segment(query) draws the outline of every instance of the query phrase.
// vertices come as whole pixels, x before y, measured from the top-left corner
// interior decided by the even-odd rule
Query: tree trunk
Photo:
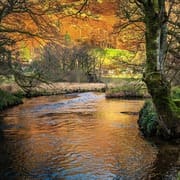
[[[164,5],[166,4],[159,4],[160,7],[154,6],[156,5],[152,3],[148,3],[145,9],[145,14],[146,36],[146,69],[144,75],[144,80],[147,86],[148,90],[152,97],[157,113],[159,117],[159,125],[162,130],[165,137],[172,137],[179,136],[179,130],[180,120],[177,114],[177,108],[172,100],[171,95],[171,87],[165,76],[163,71],[164,69],[164,62],[163,64],[166,49],[167,39],[167,29],[166,31],[167,26],[166,15]]]

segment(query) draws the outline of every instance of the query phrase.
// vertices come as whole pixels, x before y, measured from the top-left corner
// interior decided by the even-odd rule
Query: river
[[[158,147],[147,141],[143,138],[138,129],[137,123],[138,113],[144,102],[143,100],[115,100],[105,99],[104,94],[88,93],[84,93],[61,96],[40,97],[29,99],[25,99],[23,104],[7,110],[1,113],[0,120],[0,179],[6,179],[29,180],[33,179],[42,180],[125,180],[151,179],[154,175],[155,164],[157,164]]]

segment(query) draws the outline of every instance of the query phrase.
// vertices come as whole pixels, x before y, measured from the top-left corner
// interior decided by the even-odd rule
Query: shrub
[[[158,124],[157,119],[158,121],[158,117],[152,102],[153,101],[149,100],[147,101],[146,101],[144,105],[139,114],[139,118],[138,122],[140,129],[146,137],[147,136],[153,136],[157,134]]]
[[[19,104],[23,103],[22,102],[22,98],[12,94],[8,92],[4,91],[0,89],[0,110],[2,110],[8,107],[13,106]]]

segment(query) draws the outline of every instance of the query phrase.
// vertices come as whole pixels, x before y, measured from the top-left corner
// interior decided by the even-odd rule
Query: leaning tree
[[[133,30],[141,30],[141,32],[144,36],[145,44],[146,57],[145,70],[143,74],[143,80],[146,84],[149,92],[150,93],[158,115],[158,119],[159,125],[162,128],[164,136],[168,136],[172,137],[179,136],[180,130],[180,121],[178,113],[178,109],[172,99],[171,94],[171,81],[168,76],[167,70],[167,66],[172,58],[177,61],[172,61],[176,66],[177,64],[179,45],[179,37],[178,30],[180,25],[179,22],[179,5],[178,0],[130,0],[126,1],[122,0],[118,0],[118,16],[122,18],[119,26],[119,30],[125,29],[129,27],[129,26],[133,27]],[[178,75],[177,71],[174,75]]]

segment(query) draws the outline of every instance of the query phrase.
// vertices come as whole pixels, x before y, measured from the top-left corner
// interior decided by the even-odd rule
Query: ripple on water
[[[125,114],[119,112],[138,112],[144,101],[122,100],[105,100],[104,95],[100,95],[92,93],[83,93],[68,99],[57,96],[57,100],[45,97],[41,97],[39,102],[38,98],[25,101],[23,105],[10,109],[3,114],[2,124],[0,128],[4,140],[0,141],[0,175],[6,177],[18,176],[19,179],[31,178],[42,179],[65,179],[70,180],[83,179],[101,179],[105,180],[122,179],[137,179],[147,175],[156,157],[157,149],[147,142],[142,139],[140,135],[136,124],[137,118],[137,114]]]

